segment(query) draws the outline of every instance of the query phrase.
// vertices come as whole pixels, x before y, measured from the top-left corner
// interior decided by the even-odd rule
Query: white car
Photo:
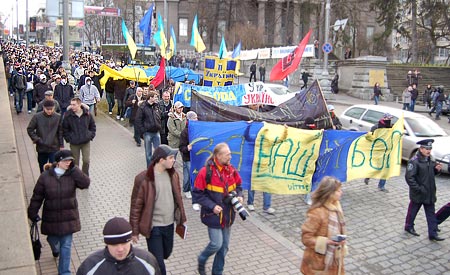
[[[385,113],[390,113],[393,117],[390,123],[394,124],[400,116],[404,115],[404,130],[402,152],[402,159],[409,160],[417,151],[419,147],[416,143],[421,140],[430,138],[434,139],[432,155],[437,161],[442,161],[443,168],[442,172],[449,173],[448,166],[450,159],[450,137],[441,127],[428,117],[420,114],[389,107],[377,105],[354,105],[346,109],[339,118],[342,124],[344,129],[348,130],[368,132],[374,124],[378,123]]]

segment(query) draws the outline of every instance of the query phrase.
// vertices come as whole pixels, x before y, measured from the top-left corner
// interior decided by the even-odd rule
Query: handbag
[[[33,251],[35,260],[39,260],[40,259],[42,244],[41,246],[39,231],[38,227],[37,222],[33,222],[31,226],[30,233],[31,240],[32,244]]]
[[[34,84],[31,82],[27,82],[26,92],[28,92],[34,89]]]

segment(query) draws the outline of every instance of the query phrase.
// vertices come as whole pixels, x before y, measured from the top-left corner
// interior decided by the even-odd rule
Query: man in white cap
[[[158,263],[153,255],[149,252],[132,246],[131,242],[132,230],[131,226],[124,218],[116,217],[109,220],[105,225],[103,231],[104,241],[107,246],[103,249],[99,250],[89,256],[82,263],[77,271],[76,275],[95,275],[106,274],[110,275],[121,274],[130,274],[161,275]]]

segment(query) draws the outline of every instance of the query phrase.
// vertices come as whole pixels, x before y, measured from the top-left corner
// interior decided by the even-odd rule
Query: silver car
[[[437,124],[432,120],[425,116],[420,114],[389,107],[377,105],[362,105],[353,105],[345,110],[340,117],[340,120],[344,129],[348,130],[368,132],[374,124],[378,123],[385,113],[390,113],[393,117],[390,123],[394,124],[403,113],[404,119],[404,130],[402,152],[402,159],[409,160],[415,154],[419,147],[416,143],[421,140],[430,138],[434,139],[432,155],[437,161],[442,161],[443,168],[443,172],[448,173],[448,164],[450,160],[450,136]]]

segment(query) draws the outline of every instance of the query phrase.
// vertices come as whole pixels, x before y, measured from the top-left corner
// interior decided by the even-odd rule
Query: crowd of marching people
[[[198,119],[194,111],[187,111],[181,102],[172,102],[175,85],[173,79],[159,87],[122,79],[109,78],[102,89],[100,82],[105,73],[99,69],[102,64],[115,68],[115,64],[98,55],[72,51],[66,69],[62,61],[61,49],[39,46],[24,47],[6,41],[2,46],[3,56],[8,82],[8,91],[14,98],[15,111],[19,116],[23,111],[25,101],[27,114],[33,115],[26,130],[36,147],[40,173],[28,209],[28,217],[34,223],[42,221],[42,233],[46,235],[54,257],[59,258],[58,274],[70,274],[70,262],[72,235],[82,229],[75,190],[89,188],[90,144],[96,135],[97,103],[105,97],[107,102],[107,113],[120,121],[127,119],[134,130],[133,139],[138,147],[145,145],[146,168],[135,177],[130,203],[130,221],[117,217],[111,219],[104,225],[103,234],[105,247],[86,258],[79,268],[77,274],[167,274],[164,261],[170,257],[174,243],[174,234],[187,220],[182,198],[192,199],[192,208],[201,213],[201,220],[208,228],[209,243],[197,258],[199,275],[206,274],[205,266],[209,258],[214,255],[212,274],[223,274],[233,221],[236,215],[232,205],[243,202],[242,181],[238,171],[231,165],[231,151],[226,143],[217,144],[206,164],[200,171],[192,187],[190,181],[190,153],[192,146],[189,141],[189,123]],[[347,252],[345,221],[340,201],[342,195],[341,182],[332,177],[325,177],[312,195],[306,196],[305,201],[311,206],[307,213],[307,218],[302,228],[302,241],[306,247],[300,270],[305,274],[316,274],[317,270],[326,271],[322,274],[339,274],[344,270],[343,259]],[[429,239],[435,241],[445,240],[438,236],[437,224],[448,218],[447,208],[434,215],[435,189],[434,176],[442,167],[438,164],[430,162],[436,171],[425,168],[434,140],[419,141],[419,154],[408,163],[406,178],[412,194],[404,229],[407,233],[418,236],[414,228],[414,219],[423,204],[427,214]],[[423,98],[432,113],[436,107],[436,119],[440,119],[442,90],[439,86],[435,91],[429,84]],[[404,108],[413,111],[412,95],[415,88],[414,83],[404,91]],[[342,130],[342,125],[336,115],[334,106],[327,105],[334,130]],[[264,193],[264,212],[272,215],[275,211],[270,204],[270,193]],[[146,238],[147,251],[133,247],[141,235]],[[183,165],[182,176],[173,168],[179,151]],[[317,129],[313,118],[307,117],[304,129]],[[430,201],[413,195],[423,189],[429,193]],[[255,210],[253,204],[254,192],[250,191],[247,203],[251,212]],[[231,205],[225,198],[234,193],[235,199]],[[309,75],[305,71],[304,82],[306,87]],[[380,181],[379,189],[385,191],[384,182]],[[42,218],[38,213],[43,204]],[[389,128],[378,125],[372,131],[378,128]],[[70,146],[70,150],[65,149],[65,143]],[[188,63],[187,59],[176,62]],[[391,119],[385,116],[382,121]],[[408,105],[408,93],[411,100]]]

